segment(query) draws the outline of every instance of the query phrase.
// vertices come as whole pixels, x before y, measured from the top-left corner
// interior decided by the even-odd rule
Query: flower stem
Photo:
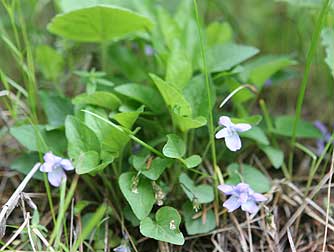
[[[212,160],[212,164],[214,169],[216,183],[218,182],[222,184],[224,183],[223,175],[222,174],[220,169],[217,165],[216,150],[214,135],[214,130],[213,111],[212,112],[213,105],[212,98],[211,96],[212,92],[210,84],[209,75],[206,58],[206,53],[199,18],[197,2],[198,1],[194,0],[193,3],[194,3],[195,17],[196,19],[199,36],[200,43],[201,53],[203,64],[203,71],[205,75],[205,81],[208,100],[208,121],[209,139],[211,147]]]

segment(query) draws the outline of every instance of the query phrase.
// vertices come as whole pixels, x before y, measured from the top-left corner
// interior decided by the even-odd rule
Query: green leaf
[[[77,118],[73,116],[68,116],[65,122],[66,136],[68,140],[68,153],[70,157],[74,159],[78,158],[80,154],[90,151],[94,151],[98,153],[100,152],[100,143],[95,133],[87,126]]]
[[[253,47],[246,46],[234,44],[224,44],[222,45],[216,45],[208,49],[207,55],[208,61],[208,67],[210,72],[219,72],[226,71],[239,64],[250,58],[255,55],[260,51]]]
[[[233,38],[233,31],[231,26],[226,22],[221,23],[219,22],[213,22],[208,25],[206,29],[207,39],[207,43],[208,47],[211,47],[217,44],[223,44],[227,42],[231,42]]]
[[[150,76],[156,86],[164,99],[168,107],[172,110],[177,109],[180,115],[183,116],[191,116],[192,114],[192,110],[190,105],[185,98],[182,93],[178,90],[172,85],[167,83],[157,76],[153,74],[150,74]]]
[[[193,155],[189,157],[184,160],[185,164],[187,168],[192,168],[196,167],[202,162],[202,158],[198,155]]]
[[[254,126],[258,125],[262,120],[262,116],[260,115],[254,115],[252,116],[240,118],[231,118],[232,122],[236,124],[237,123],[246,123],[250,124]]]
[[[282,150],[275,148],[271,146],[265,146],[261,145],[260,147],[261,149],[267,156],[271,162],[273,166],[277,169],[281,167],[283,163],[284,159],[284,154]]]
[[[38,153],[26,153],[28,154],[19,155],[21,156],[15,158],[10,165],[10,168],[19,172],[26,175],[30,172],[32,167],[38,162],[40,161]],[[39,171],[38,171],[34,174],[33,178],[40,180],[43,180],[43,174]]]
[[[256,85],[260,89],[262,88],[266,80],[267,80],[273,75],[277,72],[289,66],[296,64],[296,61],[292,60],[289,56],[282,56],[266,55],[268,56],[263,56],[256,59],[248,64],[244,65],[244,70],[241,75],[244,81],[248,81]]]
[[[283,115],[285,116],[280,116],[275,118],[275,128],[273,129],[273,133],[284,136],[291,137],[292,135],[294,120],[295,120],[294,116]],[[322,136],[321,132],[311,123],[303,120],[299,120],[297,124],[296,133],[296,137],[301,138],[321,138]]]
[[[57,154],[61,154],[65,151],[66,147],[66,139],[63,130],[55,130],[47,131],[45,125],[23,125],[19,126],[10,128],[10,134],[26,148],[31,151],[36,151],[44,153],[50,151],[51,151]]]
[[[165,156],[171,158],[181,158],[183,157],[186,151],[186,147],[184,142],[182,138],[175,134],[171,134],[167,135],[167,142],[164,146],[162,151]]]
[[[192,76],[192,65],[184,50],[181,49],[180,46],[174,46],[169,56],[167,63],[166,76],[166,80],[167,82],[172,84],[175,88],[181,91],[183,90],[183,89],[188,83]]]
[[[325,61],[329,68],[334,79],[334,76],[334,34],[334,29],[332,28],[324,28],[321,33],[322,43],[322,44],[324,47],[326,52],[326,56]]]
[[[182,209],[184,217],[185,225],[188,235],[203,234],[207,233],[215,229],[216,225],[215,216],[212,210],[212,209],[206,211],[206,215],[204,219],[202,219],[202,216],[195,218],[194,217],[195,214],[197,214],[193,209],[191,202],[187,202],[183,205]]]
[[[182,132],[186,132],[191,129],[199,128],[207,124],[207,120],[206,118],[202,116],[197,116],[199,117],[192,118],[188,116],[182,116],[175,112],[172,112],[172,116],[173,116],[175,121],[179,128]]]
[[[183,245],[184,243],[184,239],[183,234],[179,231],[179,226],[181,222],[181,217],[176,209],[166,206],[161,208],[157,211],[154,222],[150,217],[147,217],[141,221],[140,226],[140,230],[141,234],[147,237],[152,238],[157,240],[172,243],[170,244]]]
[[[168,168],[173,162],[173,161],[169,159],[159,158],[161,157],[154,158],[149,167],[147,165],[148,158],[151,157],[148,155],[146,156],[131,156],[130,160],[134,168],[139,171],[145,176],[151,180],[157,180],[166,168]]]
[[[161,96],[156,90],[149,86],[145,86],[140,84],[123,84],[125,85],[116,86],[115,91],[136,101],[146,106],[151,110],[154,112],[158,113],[162,113],[164,104]]]
[[[253,127],[249,130],[241,133],[239,135],[242,137],[248,138],[253,140],[260,144],[265,145],[269,145],[269,141],[267,137],[263,131],[260,127]]]
[[[187,174],[183,173],[182,173],[179,178],[179,182],[180,182],[182,188],[186,194],[188,198],[192,201],[196,198],[200,204],[213,202],[214,198],[214,194],[213,189],[211,186],[207,185],[203,185],[195,186],[195,183],[189,178]]]
[[[132,172],[122,173],[119,179],[119,185],[122,192],[124,196],[130,205],[131,209],[139,220],[141,220],[147,216],[148,216],[155,202],[154,192],[150,181],[144,177],[140,177],[137,185],[134,191],[134,181],[136,174]]]
[[[93,105],[112,110],[116,110],[119,106],[121,102],[117,96],[112,93],[108,92],[100,91],[98,91],[91,94],[82,94],[74,98],[73,101],[74,104],[86,104]]]
[[[240,165],[236,163],[232,163],[227,167],[227,171],[229,175],[229,177],[226,183],[235,185],[241,182],[242,181],[245,183],[249,184],[251,188],[255,191],[259,193],[264,193],[269,191],[271,187],[271,183],[268,177],[266,176],[260,171],[252,166],[245,164]]]
[[[60,96],[54,93],[42,91],[39,94],[41,101],[42,106],[44,110],[48,120],[48,124],[53,127],[58,127],[63,126],[67,115],[69,115],[73,114],[73,107],[70,100],[68,98]]]
[[[46,79],[54,81],[59,77],[63,70],[64,66],[64,60],[63,56],[54,49],[51,47],[47,45],[41,45],[36,47],[36,65]]]
[[[113,153],[113,155],[117,157],[118,155],[123,149],[126,145],[130,139],[127,134],[121,131],[110,125],[104,121],[88,113],[85,113],[85,122],[88,127],[94,131],[101,143],[102,150]],[[102,109],[97,109],[89,108],[89,112],[90,111],[98,115],[107,120],[108,120],[107,113]]]
[[[133,111],[125,112],[114,114],[111,115],[111,118],[115,119],[119,124],[129,129],[131,129],[135,122],[143,111],[143,106],[136,111]]]
[[[208,115],[209,109],[207,92],[205,84],[205,80],[203,75],[198,75],[196,76],[190,80],[189,84],[184,88],[183,92],[186,99],[190,104],[192,108],[193,116],[202,116],[206,118],[208,117]],[[214,94],[212,94],[212,100],[213,102],[216,98]],[[213,89],[213,86],[211,86],[211,89]]]
[[[129,7],[130,2],[128,1],[130,0],[84,0],[86,1],[78,0],[58,0],[59,4],[63,12],[68,12],[73,10],[85,8],[95,6],[99,4],[108,5],[115,5],[125,7]]]
[[[134,32],[141,31],[148,29],[152,26],[151,21],[147,18],[132,11],[114,6],[102,5],[97,5],[95,6],[89,7],[71,11],[63,14],[56,15],[48,25],[48,29],[50,32],[63,37],[69,39],[81,42],[99,42],[113,40],[121,38]]]
[[[100,160],[99,153],[95,151],[89,151],[85,152],[81,152],[75,161],[75,170],[77,174],[85,174],[94,171],[95,169],[98,165]]]

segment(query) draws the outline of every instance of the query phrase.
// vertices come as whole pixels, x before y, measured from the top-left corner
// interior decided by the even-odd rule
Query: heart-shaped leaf
[[[203,203],[208,203],[213,201],[214,199],[214,194],[213,189],[211,186],[207,185],[203,185],[195,186],[195,183],[189,178],[187,174],[183,173],[182,173],[179,178],[179,182],[180,182],[182,188],[186,194],[188,198],[192,201],[196,198],[198,202],[198,203],[202,204]]]
[[[48,30],[53,33],[68,39],[83,42],[99,42],[112,40],[120,38],[137,31],[144,30],[151,27],[152,25],[151,21],[147,18],[132,11],[114,6],[108,5],[97,5],[95,6],[89,7],[71,11],[55,16],[48,26]]]
[[[122,173],[119,179],[119,185],[122,192],[129,204],[132,210],[138,219],[141,220],[147,216],[148,216],[155,202],[154,192],[151,183],[148,179],[144,177],[136,178],[136,174],[132,172]],[[138,181],[134,180],[138,179]]]
[[[193,217],[196,213],[193,209],[192,205],[190,202],[186,202],[183,206],[182,208],[184,217],[185,225],[188,234],[190,235],[207,233],[214,229],[216,227],[215,216],[212,210],[211,209],[205,212],[206,213],[205,218],[202,218],[202,216],[198,217],[194,219]]]
[[[163,148],[163,153],[166,157],[173,158],[182,158],[186,151],[186,147],[184,142],[182,138],[175,134],[170,134],[166,136],[168,138],[167,142]]]
[[[193,168],[197,166],[202,162],[202,158],[198,155],[193,155],[184,160],[184,162],[187,168]]]
[[[174,160],[161,158],[160,157],[154,158],[150,163],[149,159],[149,155],[145,156],[133,156],[129,159],[136,170],[141,171],[142,174],[151,180],[157,180],[166,168],[170,166]]]
[[[181,217],[176,209],[167,206],[159,209],[156,214],[154,222],[150,217],[147,217],[141,221],[140,226],[140,231],[142,235],[161,241],[167,242],[178,245],[184,245],[184,239],[183,234],[179,231],[179,226],[181,222]]]

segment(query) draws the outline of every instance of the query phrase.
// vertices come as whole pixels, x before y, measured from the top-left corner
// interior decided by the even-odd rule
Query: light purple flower
[[[224,202],[223,206],[228,209],[228,212],[232,212],[238,208],[241,207],[242,210],[248,212],[252,214],[257,212],[259,209],[257,202],[262,202],[267,200],[267,198],[263,195],[259,193],[254,192],[247,183],[239,183],[238,185],[234,186],[223,184],[225,185],[219,185],[218,188],[220,191],[224,192],[225,195],[232,195],[229,199]]]
[[[315,121],[314,124],[315,127],[318,128],[322,135],[322,138],[318,139],[316,145],[317,143],[317,148],[316,153],[320,156],[323,151],[327,142],[330,140],[331,135],[327,128],[323,123],[319,121]]]
[[[71,161],[67,159],[64,159],[55,155],[51,152],[47,152],[44,156],[43,158],[45,162],[41,165],[40,170],[41,172],[45,172],[47,173],[50,184],[56,187],[59,187],[62,181],[66,176],[65,171],[69,171],[74,169],[74,168]]]
[[[241,140],[237,132],[243,132],[247,131],[251,129],[251,125],[246,123],[240,123],[236,124],[232,123],[232,122],[229,117],[225,116],[221,116],[219,119],[219,124],[226,127],[217,132],[215,136],[218,139],[225,138],[225,142],[227,147],[232,151],[236,151],[240,149],[241,149]]]
[[[113,249],[114,252],[131,252],[130,248],[126,245],[122,244],[124,245],[121,245]]]
[[[152,56],[154,54],[154,50],[151,45],[146,44],[144,47],[144,52],[146,56]]]

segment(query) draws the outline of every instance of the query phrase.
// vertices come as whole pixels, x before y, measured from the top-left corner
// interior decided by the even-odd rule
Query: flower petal
[[[54,167],[54,163],[44,162],[46,163],[43,163],[40,167],[40,171],[43,172],[50,172],[52,171]]]
[[[57,163],[61,161],[61,158],[55,155],[51,152],[47,152],[43,157],[44,161],[47,163]]]
[[[228,212],[232,212],[241,206],[241,204],[238,199],[238,197],[233,196],[231,197],[227,200],[224,202],[223,206],[228,209]]]
[[[252,214],[257,212],[259,209],[259,208],[256,204],[254,200],[249,200],[241,205],[241,209],[244,211],[246,211]]]
[[[240,132],[244,132],[249,130],[253,127],[249,124],[245,123],[237,123],[239,124],[235,124],[234,127],[235,130]]]
[[[241,141],[239,135],[236,133],[233,134],[226,137],[225,138],[225,142],[227,147],[232,151],[236,151],[240,149],[241,149]]]
[[[59,167],[48,173],[48,179],[51,185],[56,186],[54,187],[59,187],[63,179],[66,178],[66,175],[64,171],[61,167]]]
[[[218,139],[224,138],[228,136],[229,134],[229,132],[227,128],[224,128],[220,130],[216,133],[215,138]]]
[[[226,116],[221,116],[219,119],[219,125],[226,126],[224,127],[229,127],[233,125],[233,123],[232,123],[230,118]]]
[[[262,202],[267,200],[267,198],[263,195],[259,193],[254,193],[251,195],[254,200],[258,202]]]
[[[234,191],[234,190],[233,186],[224,184],[225,185],[220,185],[219,184],[218,189],[224,193],[226,195],[231,195]]]
[[[68,159],[62,159],[60,163],[60,164],[64,170],[68,171],[73,170],[74,170],[74,168],[72,162]]]

